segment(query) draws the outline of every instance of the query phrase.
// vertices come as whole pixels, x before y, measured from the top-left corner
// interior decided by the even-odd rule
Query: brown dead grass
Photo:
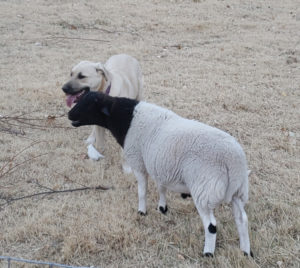
[[[22,1],[1,1],[0,31],[1,35],[0,115],[12,115],[26,113],[33,118],[45,118],[43,129],[26,128],[22,125],[16,126],[12,130],[23,131],[25,135],[15,135],[0,130],[0,168],[22,149],[37,141],[43,141],[29,148],[14,160],[15,164],[31,158],[31,161],[15,169],[11,174],[0,177],[0,198],[16,197],[30,194],[43,190],[37,183],[56,190],[74,188],[80,185],[97,186],[115,186],[107,192],[91,191],[52,195],[14,202],[0,209],[0,254],[77,265],[110,267],[299,267],[300,257],[299,183],[300,83],[300,49],[299,45],[300,11],[295,0],[279,1],[207,1],[130,1]],[[113,138],[109,137],[104,160],[93,162],[85,158],[86,148],[83,142],[90,132],[89,126],[78,129],[53,128],[55,125],[70,126],[66,117],[60,117],[68,112],[60,87],[67,79],[70,68],[80,60],[104,61],[110,56],[119,53],[127,53],[140,59],[144,74],[146,100],[171,109],[183,116],[199,120],[227,131],[237,138],[244,148],[252,171],[250,178],[250,201],[247,208],[250,224],[250,236],[255,259],[244,258],[238,248],[238,238],[229,207],[223,206],[217,210],[218,232],[216,255],[214,259],[205,259],[201,256],[204,239],[202,224],[191,200],[183,200],[176,194],[168,194],[169,212],[165,217],[156,211],[157,195],[155,184],[149,183],[148,216],[142,217],[137,216],[137,187],[134,177],[123,175],[120,166],[119,148]]]

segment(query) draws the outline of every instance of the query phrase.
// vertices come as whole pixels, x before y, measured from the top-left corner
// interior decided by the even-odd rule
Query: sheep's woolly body
[[[133,118],[125,140],[124,149],[124,155],[129,164],[133,169],[143,173],[147,172],[157,183],[173,191],[177,191],[183,193],[191,193],[195,202],[202,207],[212,209],[222,202],[231,202],[234,196],[239,196],[244,203],[248,200],[248,180],[246,159],[243,150],[233,137],[222,131],[199,122],[183,118],[168,110],[149,103],[140,102],[135,109]]]

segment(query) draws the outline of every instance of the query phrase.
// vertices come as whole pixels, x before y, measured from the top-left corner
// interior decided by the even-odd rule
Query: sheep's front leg
[[[138,197],[139,201],[138,208],[138,213],[141,215],[146,215],[146,207],[147,199],[146,201],[147,195],[147,188],[148,180],[146,174],[142,172],[136,171],[134,171],[134,173],[137,179],[138,185]]]
[[[216,230],[217,232],[216,225],[216,220],[213,214],[213,210],[204,209],[196,205],[201,218],[203,222],[205,234],[205,244],[203,254],[207,257],[213,257],[214,251],[215,251],[216,237]]]
[[[168,210],[168,208],[166,204],[166,194],[167,188],[165,186],[158,184],[159,198],[159,203],[158,208],[161,213],[166,214]]]
[[[132,173],[132,169],[128,163],[126,161],[123,154],[123,150],[121,150],[121,154],[122,164],[123,173],[128,174]]]
[[[240,199],[238,198],[234,198],[232,202],[232,207],[233,213],[237,227],[239,235],[240,241],[240,248],[244,253],[245,255],[249,255],[253,257],[253,253],[250,249],[250,243],[248,231],[248,218],[246,213],[244,209],[244,205]]]

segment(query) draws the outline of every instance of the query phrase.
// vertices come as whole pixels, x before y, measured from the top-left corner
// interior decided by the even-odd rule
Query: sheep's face
[[[108,105],[106,98],[108,97],[103,94],[96,92],[87,92],[84,96],[80,98],[79,102],[69,111],[68,116],[69,120],[71,120],[74,127],[77,127],[87,125],[98,125],[106,128],[106,120],[109,115]]]

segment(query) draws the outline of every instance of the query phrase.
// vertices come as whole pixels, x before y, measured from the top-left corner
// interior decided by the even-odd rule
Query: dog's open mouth
[[[84,94],[88,92],[89,91],[84,89],[79,92],[73,95],[67,94],[66,97],[67,95],[66,102],[67,106],[70,107],[75,103],[77,103]]]

